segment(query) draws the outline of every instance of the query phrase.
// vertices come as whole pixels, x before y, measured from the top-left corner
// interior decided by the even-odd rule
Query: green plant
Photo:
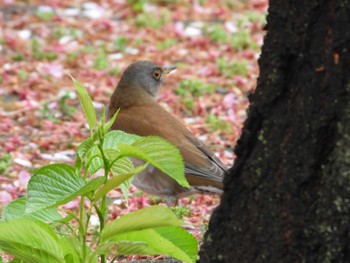
[[[12,55],[11,58],[13,61],[23,61],[25,58],[23,54],[19,53],[16,53]]]
[[[10,154],[8,153],[2,153],[0,157],[0,173],[4,173],[11,164],[12,162],[12,158]]]
[[[107,68],[108,67],[108,63],[106,53],[102,51],[101,50],[98,56],[94,62],[93,65],[94,68],[98,70],[103,70]]]
[[[211,114],[207,116],[206,121],[207,124],[210,131],[217,131],[219,130],[225,133],[232,133],[233,131],[233,129],[232,124],[226,121],[220,119],[216,116],[212,114]]]
[[[253,10],[249,10],[245,12],[245,16],[250,22],[254,22],[264,24],[266,24],[266,14],[264,12],[260,12]]]
[[[248,67],[249,65],[248,61],[244,60],[237,61],[237,60],[228,61],[227,58],[219,58],[217,61],[217,65],[219,70],[225,77],[230,78],[236,75],[246,76],[248,73]]]
[[[59,119],[56,116],[56,112],[54,112],[50,106],[50,101],[47,100],[43,102],[43,105],[41,109],[40,110],[40,116],[42,119],[46,119],[52,121],[54,123],[59,123]]]
[[[142,45],[143,41],[141,38],[135,38],[132,45],[136,46],[137,47],[141,45]]]
[[[69,105],[67,102],[68,99],[72,99],[75,98],[75,94],[71,91],[61,91],[59,95],[58,105],[63,115],[71,116],[74,112],[75,114],[76,108],[74,107]]]
[[[134,12],[143,12],[144,8],[144,6],[147,2],[147,0],[128,0],[127,2],[130,4],[131,8]]]
[[[214,92],[215,90],[215,85],[209,83],[205,83],[198,80],[181,80],[179,84],[175,91],[176,94],[181,96],[181,103],[185,105],[187,109],[187,110],[191,111],[194,109],[195,103],[195,98],[197,98],[205,94],[209,94]]]
[[[74,65],[77,61],[79,57],[80,53],[79,51],[72,51],[74,52],[67,53],[66,57],[66,61],[70,66]]]
[[[125,37],[117,37],[114,42],[114,47],[118,50],[122,52],[124,51],[127,45],[128,41],[129,40]]]
[[[35,172],[28,183],[27,196],[14,200],[5,207],[0,224],[0,249],[15,257],[13,262],[67,262],[71,263],[82,262],[106,262],[107,258],[113,263],[119,255],[140,254],[165,254],[186,262],[195,262],[197,253],[197,240],[180,226],[184,223],[168,208],[160,206],[151,206],[123,216],[108,223],[107,194],[110,190],[120,186],[126,195],[128,190],[127,186],[134,175],[146,169],[148,165],[153,165],[167,174],[184,187],[189,187],[184,175],[184,164],[178,149],[164,139],[157,137],[141,137],[119,131],[108,131],[116,119],[118,112],[105,124],[103,107],[101,120],[97,124],[95,111],[92,102],[85,89],[80,83],[73,79],[80,101],[90,129],[90,137],[84,140],[77,148],[77,160],[75,166],[64,164],[52,164],[42,167]],[[65,211],[66,216],[62,217],[56,210],[59,205],[64,204],[80,196],[80,207],[77,213]],[[99,221],[99,229],[91,229],[90,220],[93,210],[97,213]],[[146,163],[136,168],[128,157],[130,156],[141,159]],[[104,176],[96,176],[96,172],[104,169]]]
[[[230,39],[230,43],[232,48],[236,50],[243,50],[248,48],[256,50],[258,49],[258,44],[251,38],[250,33],[246,30],[240,30],[232,35]]]
[[[115,67],[111,69],[108,73],[113,76],[117,75],[122,72],[122,69],[119,67]]]
[[[28,79],[29,75],[29,73],[24,69],[20,69],[18,72],[18,76],[21,81],[24,81]]]
[[[191,95],[195,97],[199,97],[205,94],[209,94],[214,92],[215,90],[215,85],[214,85],[210,83],[205,83],[201,81],[197,80],[184,80],[180,81],[179,86],[176,90],[177,95],[182,95],[187,93],[191,93]]]
[[[46,60],[51,61],[57,58],[58,56],[56,53],[52,52],[43,51],[41,50],[41,46],[38,40],[39,39],[34,38],[31,42],[31,46],[32,54],[35,59],[42,60]]]
[[[96,48],[90,44],[88,44],[84,46],[79,48],[79,50],[81,53],[88,54],[94,54],[96,50]]]
[[[237,12],[237,10],[241,10],[245,7],[246,7],[249,0],[222,0],[220,4],[226,7],[232,11]]]
[[[157,29],[166,24],[169,23],[170,19],[170,11],[166,10],[160,10],[162,11],[158,14],[160,15],[155,15],[154,13],[148,12],[141,13],[136,16],[135,23],[137,27],[149,27],[155,29]]]
[[[47,21],[49,21],[53,19],[55,15],[53,11],[54,10],[40,10],[40,9],[35,12],[35,15],[42,20]]]
[[[33,38],[31,42],[31,48],[33,55],[34,55],[40,52],[41,51],[40,48],[41,50],[40,44],[37,38]]]
[[[179,206],[172,208],[173,212],[177,215],[177,217],[182,219],[184,216],[188,216],[190,214],[190,210],[189,207],[182,207]]]
[[[219,43],[226,43],[228,39],[228,35],[226,30],[225,29],[222,25],[216,25],[210,28],[205,30],[206,33],[212,41]]]
[[[168,39],[166,39],[166,40],[162,42],[158,42],[156,45],[157,49],[160,50],[164,50],[168,48],[177,43],[177,40],[172,38]]]
[[[186,95],[182,97],[181,98],[180,100],[183,105],[185,105],[186,109],[191,112],[194,110],[196,104],[193,98],[194,97],[188,96],[190,95]]]
[[[54,28],[53,27],[52,33],[52,37],[56,39],[59,39],[63,37],[64,36],[70,36],[74,38],[76,38],[82,35],[82,31],[80,29],[67,27],[62,25],[60,25]]]

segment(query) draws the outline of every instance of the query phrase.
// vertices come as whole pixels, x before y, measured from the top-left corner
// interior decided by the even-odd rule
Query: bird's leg
[[[174,196],[167,196],[164,198],[168,207],[174,207],[178,205],[178,199]]]

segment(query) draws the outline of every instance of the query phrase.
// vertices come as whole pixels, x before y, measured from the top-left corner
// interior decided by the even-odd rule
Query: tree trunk
[[[242,135],[235,149],[237,159],[229,175],[225,179],[225,192],[220,206],[214,212],[200,252],[200,262],[350,262],[350,69],[350,0],[317,0],[307,1],[271,0],[267,22],[267,33],[259,62],[261,72],[255,94],[250,97],[251,104]]]

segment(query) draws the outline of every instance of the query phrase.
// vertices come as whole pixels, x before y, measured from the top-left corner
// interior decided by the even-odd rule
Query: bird
[[[110,129],[119,130],[141,136],[158,136],[167,140],[176,146],[179,150],[183,158],[185,166],[185,176],[191,188],[186,188],[181,186],[173,179],[156,168],[150,165],[142,172],[135,175],[132,184],[144,192],[164,198],[168,206],[175,206],[179,198],[197,193],[206,194],[216,194],[221,195],[223,192],[223,179],[228,170],[218,157],[201,141],[197,138],[174,116],[157,103],[156,99],[162,83],[166,75],[177,68],[173,65],[165,66],[161,66],[151,61],[145,60],[142,60],[131,63],[125,70],[110,99],[107,116],[109,119],[119,110],[117,119]],[[142,164],[133,159],[136,164]]]

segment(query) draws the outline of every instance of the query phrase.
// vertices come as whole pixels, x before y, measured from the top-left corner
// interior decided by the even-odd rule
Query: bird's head
[[[176,67],[172,65],[166,66],[160,66],[153,62],[144,60],[135,62],[128,66],[124,72],[120,81],[121,86],[127,88],[131,86],[136,87],[140,87],[143,89],[153,97],[156,97],[163,79],[164,79],[164,76],[176,68]]]

